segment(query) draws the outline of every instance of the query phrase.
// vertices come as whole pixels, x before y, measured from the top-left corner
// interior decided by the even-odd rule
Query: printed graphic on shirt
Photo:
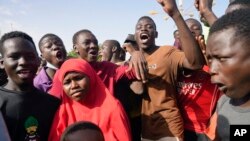
[[[157,67],[157,64],[151,64],[153,65],[148,65],[148,69],[154,69],[154,71]]]
[[[186,82],[178,82],[177,87],[178,93],[182,95],[185,95],[190,94],[188,95],[193,95],[197,94],[200,89],[201,91],[202,85],[202,83],[198,83]]]
[[[38,122],[36,118],[32,116],[31,116],[27,118],[25,122],[25,126],[24,124],[26,130],[26,134],[25,141],[40,141],[40,137],[37,132],[38,126]]]

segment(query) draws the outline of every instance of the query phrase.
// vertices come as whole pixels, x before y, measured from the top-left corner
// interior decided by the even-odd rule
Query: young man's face
[[[186,23],[188,27],[193,35],[193,36],[197,37],[196,36],[202,35],[202,28],[201,24],[197,21],[192,19],[190,19],[186,21]]]
[[[246,43],[246,39],[235,39],[234,34],[235,32],[233,28],[230,28],[225,30],[213,33],[208,39],[207,50],[208,64],[209,62],[211,77],[211,81],[219,86],[219,89],[223,92],[228,96],[235,99],[240,99],[249,94],[250,90],[250,70],[249,72],[250,64],[250,52],[248,48],[249,44]]]
[[[138,45],[141,49],[146,50],[151,46],[154,46],[155,44],[155,38],[157,37],[157,33],[156,28],[154,24],[150,19],[144,18],[140,20],[139,20],[137,24],[136,25],[135,32],[134,36],[135,34],[135,39]]]
[[[70,72],[66,74],[63,81],[63,89],[67,96],[74,100],[78,101],[84,98],[87,94],[89,90],[90,84],[89,77],[86,75],[82,73],[76,72]]]
[[[40,46],[41,52],[41,56],[47,61],[53,65],[59,68],[66,59],[66,50],[63,43],[59,38],[55,37],[45,37],[41,42],[41,48]]]
[[[102,44],[101,51],[102,61],[110,61],[112,57],[113,52],[112,51],[113,46],[114,46],[112,42],[110,41],[106,41]]]
[[[84,59],[89,62],[96,62],[97,60],[99,47],[98,49],[98,42],[96,38],[93,34],[88,32],[83,32],[85,33],[80,33],[77,38],[77,42],[74,44],[74,48],[75,52],[79,55],[80,58]]]
[[[9,82],[10,82],[17,85],[27,84],[32,84],[33,82],[33,78],[35,77],[37,69],[40,63],[37,52],[36,53],[35,47],[31,42],[25,39],[19,38],[12,38],[5,41],[4,40],[3,47],[3,58],[1,61],[1,67],[4,68],[9,78]]]

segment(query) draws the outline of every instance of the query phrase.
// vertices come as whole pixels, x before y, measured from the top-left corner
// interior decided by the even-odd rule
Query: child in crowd
[[[119,101],[118,101],[112,96],[103,83],[89,64],[89,63],[82,59],[70,59],[65,61],[58,72],[59,83],[56,84],[63,86],[63,90],[61,90],[62,99],[62,103],[55,117],[51,131],[49,141],[58,141],[61,135],[67,126],[77,121],[89,121],[94,123],[100,127],[104,135],[106,141],[131,141],[130,129],[127,117]],[[58,87],[57,85],[53,85],[53,87]]]
[[[108,61],[114,63],[118,65],[122,65],[124,60],[121,60],[121,55],[123,55],[122,53],[123,49],[121,48],[120,43],[116,40],[105,40],[102,45],[101,50],[102,61]]]
[[[174,38],[174,42],[173,46],[180,50],[183,50],[181,48],[181,44],[179,35],[179,31],[177,30],[176,29],[173,33]]]
[[[101,130],[98,126],[91,122],[83,121],[79,121],[81,122],[77,122],[73,124],[72,124],[66,128],[61,137],[60,141],[105,141],[104,138],[103,134]]]
[[[131,66],[132,66],[138,70],[134,69],[136,71],[130,71],[133,67],[123,66],[119,66],[115,64],[106,61],[98,62],[97,63],[98,49],[98,41],[95,36],[92,32],[86,29],[84,29],[77,32],[73,35],[73,48],[78,57],[79,58],[83,59],[89,62],[92,67],[93,67],[97,74],[102,80],[112,95],[114,95],[114,88],[116,87],[117,83],[118,82],[124,79],[134,80],[137,78],[143,81],[146,81],[145,73],[147,70],[145,61],[143,57],[139,51],[134,51],[132,55],[132,61]],[[60,92],[61,88],[59,85],[58,87],[54,87],[48,92],[60,98],[60,95],[58,95]],[[53,80],[53,85],[57,83],[58,83],[57,73]]]
[[[4,68],[9,78],[7,83],[0,88],[0,108],[7,126],[10,136],[12,141],[29,140],[37,140],[46,141],[48,138],[50,128],[56,111],[59,105],[60,101],[56,98],[41,91],[35,88],[33,84],[33,80],[36,74],[39,63],[39,59],[37,51],[34,43],[31,37],[25,33],[17,31],[13,31],[3,35],[0,41],[0,53],[3,55],[0,61],[0,66],[2,69]]]
[[[56,71],[62,64],[66,59],[66,50],[62,40],[56,35],[54,34],[48,33],[50,34],[45,34],[40,40],[38,44],[39,44],[39,48],[41,53],[41,59],[46,61],[47,65],[47,66],[41,68],[41,69],[37,75],[34,80],[34,86],[39,89],[45,92],[48,92],[52,86],[52,82],[54,75]]]
[[[229,141],[231,133],[230,132],[230,125],[250,125],[250,86],[250,74],[249,70],[250,66],[250,22],[250,10],[248,9],[241,10],[236,10],[223,16],[216,21],[211,27],[208,39],[207,48],[207,55],[208,61],[210,68],[211,79],[212,83],[217,84],[219,88],[225,95],[222,95],[218,102],[216,112],[211,121],[216,121],[211,123],[211,125],[217,125],[215,130],[211,129],[208,131],[216,131],[216,134],[208,134],[216,136],[210,136],[211,139],[222,141]]]
[[[208,140],[205,134],[206,129],[209,122],[209,120],[213,113],[217,102],[220,96],[220,92],[216,86],[210,82],[210,75],[207,71],[208,66],[204,66],[203,69],[198,70],[194,70],[184,69],[179,73],[177,83],[177,92],[178,90],[177,98],[178,104],[180,108],[181,113],[184,120],[184,141],[204,141]],[[198,39],[199,43],[202,39],[202,27],[199,21],[192,18],[185,20],[185,21],[190,30],[193,34],[194,38]],[[203,46],[205,45],[200,45]]]

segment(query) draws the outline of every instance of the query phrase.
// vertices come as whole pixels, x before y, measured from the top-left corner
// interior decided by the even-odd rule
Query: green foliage
[[[75,53],[73,49],[71,51],[67,53],[67,58],[77,58],[77,54]]]

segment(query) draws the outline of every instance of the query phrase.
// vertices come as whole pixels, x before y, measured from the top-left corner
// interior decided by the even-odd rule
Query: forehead
[[[91,33],[87,32],[83,32],[79,34],[77,38],[78,41],[87,40],[87,39],[96,40],[96,37]]]
[[[3,50],[5,53],[14,52],[32,52],[37,53],[35,48],[34,44],[29,41],[26,39],[25,39],[18,37],[14,37],[16,38],[6,39],[8,40],[4,41],[3,46]]]
[[[46,38],[42,39],[41,43],[43,44],[53,42],[62,42],[62,41],[59,37],[55,36],[47,36],[49,37],[44,37]]]
[[[214,33],[208,37],[207,48],[207,54],[210,55],[217,55],[221,54],[225,55],[229,55],[232,53],[237,53],[239,54],[244,53],[242,54],[246,53],[245,41],[247,41],[244,39],[240,40],[239,41],[237,36],[235,39],[235,29],[233,28],[228,28],[230,29],[221,30],[223,31],[218,31]]]
[[[110,41],[105,41],[103,44],[103,46],[108,47],[112,47],[110,46],[114,45],[114,42]]]
[[[147,18],[144,18],[140,19],[137,23],[137,25],[147,25],[145,24],[150,25],[155,25],[153,21],[151,19]]]
[[[199,23],[198,21],[193,19],[188,19],[190,20],[186,20],[186,25],[187,23],[188,27],[195,26],[201,27],[200,21]]]

